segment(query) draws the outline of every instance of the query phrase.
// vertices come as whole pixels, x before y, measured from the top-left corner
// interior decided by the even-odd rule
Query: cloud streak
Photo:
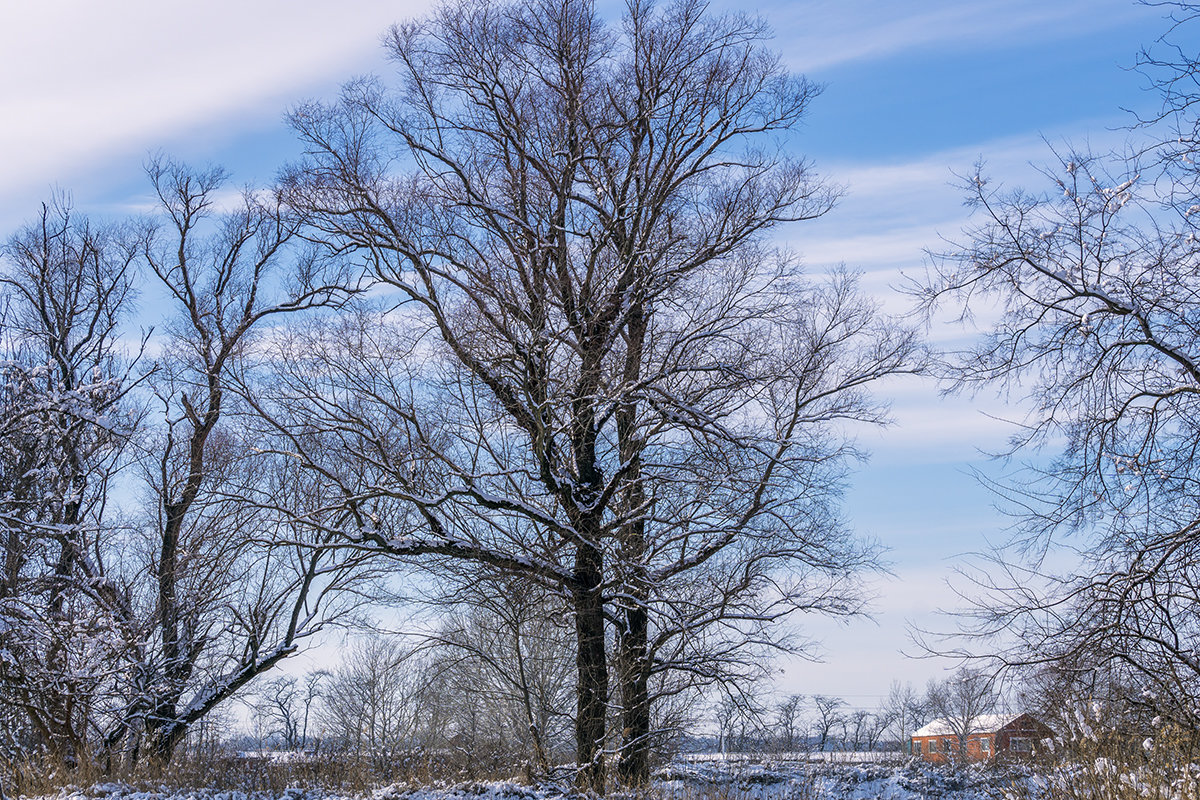
[[[881,0],[827,0],[809,3],[798,13],[795,4],[781,1],[759,6],[759,12],[773,21],[777,37],[788,42],[784,58],[792,69],[810,73],[855,62],[877,60],[911,51],[926,51],[932,48],[971,50],[1001,46],[1017,41],[1032,42],[1078,37],[1102,30],[1119,28],[1131,22],[1162,14],[1122,0],[1061,0],[1052,4],[1034,0],[979,0],[967,4],[956,0],[929,0],[918,5]],[[737,10],[732,1],[725,7]]]
[[[8,123],[0,127],[0,152],[19,155],[0,160],[0,185],[4,186],[3,204],[32,187],[68,181],[78,172],[97,167],[120,152],[144,153],[165,139],[201,129],[214,139],[248,127],[276,123],[287,104],[316,89],[327,89],[357,70],[371,70],[383,63],[378,39],[389,23],[424,10],[425,2],[392,3],[376,0],[357,2],[351,14],[335,3],[215,0],[201,4],[179,4],[134,0],[111,4],[80,0],[52,0],[46,3],[5,3],[0,11],[0,71],[22,80],[6,80],[0,99],[0,111]]]

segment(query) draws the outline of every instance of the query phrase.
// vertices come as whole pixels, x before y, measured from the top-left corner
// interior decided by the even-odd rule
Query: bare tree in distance
[[[314,714],[316,706],[323,694],[323,685],[330,676],[330,672],[325,669],[315,669],[307,672],[303,677],[300,701],[303,705],[303,712],[301,717],[300,740],[300,748],[306,750],[314,746],[310,732],[310,723],[314,721]],[[318,747],[320,742],[318,736],[316,744]]]
[[[818,741],[817,745],[818,751],[823,752],[827,750],[836,731],[844,727],[845,721],[845,714],[843,709],[846,705],[845,701],[841,698],[824,695],[813,695],[811,699],[815,713],[814,726],[814,731]]]
[[[755,692],[737,692],[725,695],[719,699],[714,708],[714,715],[718,730],[718,748],[721,753],[741,753],[764,749],[769,740],[768,710],[756,701]]]
[[[252,713],[270,722],[265,736],[288,751],[303,751],[309,747],[309,723],[322,692],[322,686],[330,676],[329,670],[318,669],[307,672],[301,678],[291,675],[282,675],[258,684],[252,684],[253,699],[250,705]]]
[[[863,749],[869,737],[869,733],[873,726],[873,713],[866,709],[855,709],[845,716],[845,726],[846,736],[842,747],[853,752],[858,752]]]
[[[428,638],[439,658],[439,669],[451,674],[468,693],[465,702],[502,708],[511,719],[494,733],[532,754],[525,772],[533,782],[551,779],[554,756],[561,756],[571,728],[570,704],[574,694],[572,660],[573,653],[568,619],[562,598],[550,595],[542,588],[504,572],[490,576],[473,567],[439,588],[435,604],[451,611],[440,615],[441,627]]]
[[[784,752],[795,752],[801,743],[807,744],[804,727],[802,712],[804,701],[804,695],[798,694],[791,694],[776,705],[776,725],[779,748]]]
[[[999,704],[999,697],[994,686],[994,677],[978,669],[961,668],[943,680],[931,680],[927,688],[926,701],[930,714],[944,725],[947,733],[955,737],[955,749],[951,756],[954,763],[961,766],[968,762],[968,741],[971,735],[982,732],[980,717],[996,712]]]
[[[879,715],[886,720],[891,730],[895,733],[900,751],[909,752],[911,748],[911,733],[923,725],[928,721],[930,712],[926,698],[921,696],[910,682],[902,685],[899,681],[893,681],[888,694],[881,704]]]
[[[701,3],[629,4],[622,26],[606,26],[584,0],[561,3],[447,3],[425,20],[393,28],[387,48],[400,73],[398,90],[370,80],[352,83],[336,105],[303,105],[291,117],[310,154],[290,172],[286,196],[334,251],[363,253],[388,300],[281,346],[279,395],[263,408],[349,516],[344,539],[392,556],[469,559],[518,575],[569,598],[575,627],[576,753],[583,787],[603,791],[609,704],[619,716],[618,776],[631,785],[648,779],[654,704],[688,688],[758,674],[764,649],[788,644],[775,624],[797,611],[852,615],[863,608],[857,578],[875,565],[874,549],[853,537],[837,515],[837,499],[853,449],[843,425],[885,420],[866,388],[882,377],[918,367],[916,334],[879,315],[846,274],[809,282],[768,238],[780,225],[825,214],[835,194],[782,145],[817,93],[811,83],[787,73],[765,46],[766,28],[745,16],[711,17]],[[615,637],[615,658],[607,658],[606,625]]]
[[[867,750],[872,752],[878,750],[883,742],[886,731],[893,725],[893,718],[883,709],[878,709],[870,713],[863,732],[863,739]]]
[[[347,650],[345,657],[329,678],[320,708],[322,730],[332,743],[343,755],[368,765],[380,775],[393,776],[410,764],[407,754],[423,751],[429,743],[427,734],[428,686],[421,655],[393,636],[372,635],[358,638]]]

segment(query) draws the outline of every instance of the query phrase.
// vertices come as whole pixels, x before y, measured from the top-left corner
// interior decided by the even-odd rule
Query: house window
[[[934,739],[928,740],[928,753],[936,753],[938,748],[938,740]]]
[[[1027,753],[1032,751],[1032,742],[1030,738],[1026,737],[1015,737],[1015,736],[1010,739],[1010,750],[1017,752]]]
[[[979,739],[979,744],[981,752],[985,753],[989,753],[991,748],[991,744],[990,739],[986,738]]]

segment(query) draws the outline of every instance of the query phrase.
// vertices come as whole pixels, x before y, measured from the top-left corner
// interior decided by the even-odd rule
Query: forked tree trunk
[[[618,767],[618,774],[622,784],[628,786],[642,786],[649,781],[650,728],[651,720],[648,687],[649,667],[647,658],[648,613],[643,605],[626,610],[625,627],[622,633],[618,658],[620,672],[622,707],[622,737]]]
[[[648,600],[650,593],[645,573],[646,543],[646,522],[641,515],[646,502],[641,465],[643,443],[639,436],[637,402],[627,398],[616,414],[618,441],[622,463],[630,465],[621,500],[625,513],[635,519],[621,529],[620,558],[632,571],[623,592],[628,595],[618,642],[617,658],[622,706],[621,717],[621,741],[617,775],[624,786],[641,786],[649,781],[650,719],[648,644],[649,626]],[[635,386],[640,381],[649,314],[643,300],[637,299],[631,305],[626,332],[626,357],[623,377],[626,386]]]
[[[600,589],[602,578],[602,553],[596,548],[580,544],[576,553],[576,577],[578,585],[574,600],[577,647],[577,698],[576,747],[580,788],[602,794],[605,789],[605,769],[603,747],[606,734],[606,719],[608,692],[608,675],[604,628],[603,603]]]

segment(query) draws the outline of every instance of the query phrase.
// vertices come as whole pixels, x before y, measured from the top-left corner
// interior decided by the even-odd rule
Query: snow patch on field
[[[925,800],[930,797],[948,800],[984,800],[995,797],[999,787],[1028,779],[1028,773],[1016,770],[1008,771],[973,769],[960,773],[932,767],[920,762],[912,761],[897,765],[871,764],[794,764],[772,763],[725,766],[678,764],[660,770],[657,780],[663,795],[671,800],[712,797],[735,797],[739,800]]]
[[[799,763],[715,764],[675,763],[657,771],[652,791],[614,795],[625,800],[930,800],[990,800],[1001,786],[1032,779],[1027,771],[972,770],[959,774],[915,761],[900,765],[869,764],[803,764]],[[505,782],[425,786],[389,785],[361,795],[347,795],[314,788],[290,787],[281,793],[225,791],[204,788],[145,790],[112,783],[98,784],[85,790],[72,787],[38,800],[557,800],[580,797],[559,786],[530,786]]]

